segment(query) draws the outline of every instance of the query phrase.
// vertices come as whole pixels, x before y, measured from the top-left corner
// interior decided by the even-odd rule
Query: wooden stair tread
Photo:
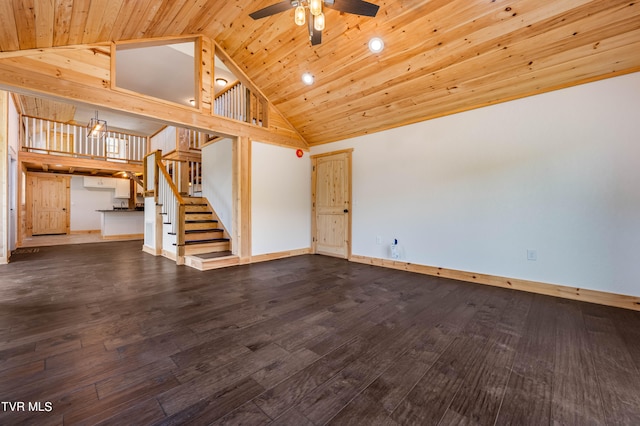
[[[224,257],[228,257],[233,256],[232,252],[230,251],[223,251],[219,252],[216,252],[204,253],[192,255],[191,256],[199,258],[204,260],[213,259],[218,259]]]
[[[213,239],[195,240],[185,241],[184,245],[194,245],[198,244],[219,243],[223,243],[231,241],[227,238],[217,238]],[[173,245],[177,245],[175,242]]]
[[[220,228],[210,228],[206,229],[201,229],[185,230],[185,233],[188,234],[194,234],[212,232],[223,232],[224,230]]]
[[[185,223],[193,224],[198,223],[218,223],[218,220],[210,219],[202,219],[198,220],[185,220]]]

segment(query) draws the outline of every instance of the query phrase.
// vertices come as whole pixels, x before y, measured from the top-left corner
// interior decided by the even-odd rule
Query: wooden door
[[[345,258],[350,257],[351,211],[351,150],[321,155],[312,157],[313,171],[312,175],[313,239],[313,248],[315,253]]]
[[[27,226],[31,228],[31,235],[69,234],[69,228],[70,219],[69,210],[69,195],[70,177],[64,176],[30,174],[28,178],[28,191],[29,191],[27,203],[31,210],[29,216],[32,222]]]

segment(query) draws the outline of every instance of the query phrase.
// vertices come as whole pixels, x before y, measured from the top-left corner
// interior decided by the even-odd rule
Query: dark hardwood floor
[[[396,271],[313,255],[205,272],[200,272],[141,252],[141,241],[25,249],[0,270],[0,424],[137,424],[170,424],[404,425],[466,424],[497,425],[591,424],[640,425],[640,313],[619,309]]]

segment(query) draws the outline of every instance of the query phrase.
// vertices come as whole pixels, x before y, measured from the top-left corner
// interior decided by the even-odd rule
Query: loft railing
[[[84,126],[80,126],[23,115],[23,128],[22,149],[30,152],[110,161],[140,164],[144,158],[147,142],[147,137],[109,131],[102,139],[87,138],[88,129]]]
[[[202,165],[201,161],[185,160],[163,159],[163,162],[167,171],[179,193],[188,195],[189,196],[201,196],[202,191],[201,187],[202,175]]]
[[[160,162],[179,194],[194,197],[201,196],[202,189],[201,185],[202,181],[202,162],[193,160],[184,160],[162,159],[162,151],[158,150],[148,154],[144,159],[144,188],[145,192],[154,192],[158,185],[155,163]]]
[[[267,115],[268,105],[265,99],[258,94],[252,91],[240,82],[238,82],[216,95],[214,102],[214,113],[232,119],[245,122],[259,126],[267,127]]]
[[[179,150],[183,150],[187,149],[191,151],[196,150],[200,150],[203,145],[208,142],[211,137],[209,134],[189,129],[179,128],[178,133],[180,141],[179,142]]]

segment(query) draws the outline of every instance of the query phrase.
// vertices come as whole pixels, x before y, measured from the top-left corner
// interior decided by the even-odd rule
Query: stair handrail
[[[162,162],[161,156],[156,156],[155,161],[155,169],[158,184],[156,192],[156,203],[161,206],[161,210],[162,214],[166,215],[168,221],[171,226],[171,230],[176,236],[177,260],[180,261],[184,256],[185,234],[184,230],[185,216],[185,201],[179,192],[170,175]]]

